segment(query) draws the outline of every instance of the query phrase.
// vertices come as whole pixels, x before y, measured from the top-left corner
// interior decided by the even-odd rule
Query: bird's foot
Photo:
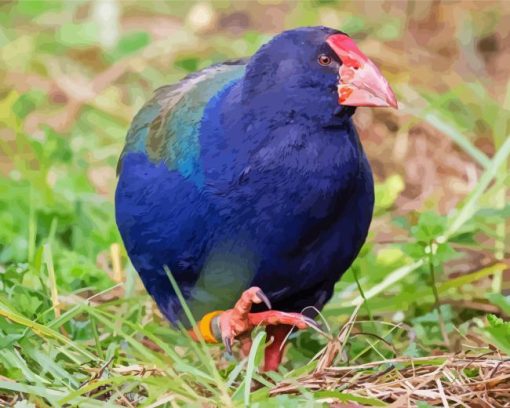
[[[255,313],[250,313],[252,305],[263,303],[270,309],[271,305],[268,299],[261,289],[257,287],[252,287],[243,292],[241,296],[233,308],[225,311],[215,317],[211,323],[217,326],[217,330],[213,330],[220,336],[226,348],[227,352],[231,353],[232,344],[234,339],[238,339],[241,344],[241,350],[244,355],[248,354],[251,347],[251,339],[250,334],[253,329],[258,326],[293,326],[299,329],[318,326],[314,320],[299,313],[291,313],[271,310],[267,311]],[[290,331],[291,327],[288,327],[286,334]],[[272,334],[270,329],[267,334]]]

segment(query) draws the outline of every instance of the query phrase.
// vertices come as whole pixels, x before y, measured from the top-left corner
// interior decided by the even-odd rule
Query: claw
[[[305,316],[303,319],[309,326],[320,330],[321,328],[320,324],[318,323],[314,320],[310,318]]]
[[[229,355],[232,355],[232,341],[230,337],[225,337],[227,336],[223,337],[223,342],[225,346],[226,350]]]
[[[257,297],[265,304],[268,309],[272,309],[271,303],[270,302],[268,298],[263,292],[260,288],[256,293]]]
[[[308,317],[304,317],[304,319],[303,319],[305,322],[309,327],[310,328],[314,330],[320,334],[328,338],[328,339],[332,337],[326,332],[324,330],[320,324],[312,319]]]

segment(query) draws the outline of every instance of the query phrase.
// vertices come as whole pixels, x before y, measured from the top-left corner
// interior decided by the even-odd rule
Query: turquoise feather
[[[201,184],[203,179],[198,161],[200,153],[199,132],[199,123],[203,116],[204,109],[210,99],[231,83],[244,75],[245,68],[244,61],[234,61],[212,66],[185,78],[176,85],[162,87],[155,91],[153,98],[141,109],[134,119],[131,127],[128,132],[126,144],[119,161],[118,171],[120,171],[121,162],[125,154],[131,152],[144,152],[153,164],[163,162],[171,170],[176,170],[184,176],[193,179],[196,184]]]

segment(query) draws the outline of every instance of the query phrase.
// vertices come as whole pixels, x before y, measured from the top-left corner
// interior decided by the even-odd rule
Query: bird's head
[[[283,32],[261,47],[248,63],[245,80],[246,85],[244,94],[246,98],[271,95],[275,103],[280,100],[286,104],[297,98],[300,105],[305,103],[315,105],[315,109],[326,109],[330,112],[338,110],[338,106],[397,107],[396,98],[389,84],[375,64],[359,49],[354,41],[345,33],[326,27],[304,27]]]

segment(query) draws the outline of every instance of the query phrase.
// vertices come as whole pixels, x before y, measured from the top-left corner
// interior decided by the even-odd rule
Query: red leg
[[[274,325],[272,326],[267,326],[266,328],[267,338],[271,343],[266,347],[265,352],[264,371],[276,371],[280,365],[283,355],[285,346],[284,342],[287,336],[292,329],[292,327],[287,325]]]

